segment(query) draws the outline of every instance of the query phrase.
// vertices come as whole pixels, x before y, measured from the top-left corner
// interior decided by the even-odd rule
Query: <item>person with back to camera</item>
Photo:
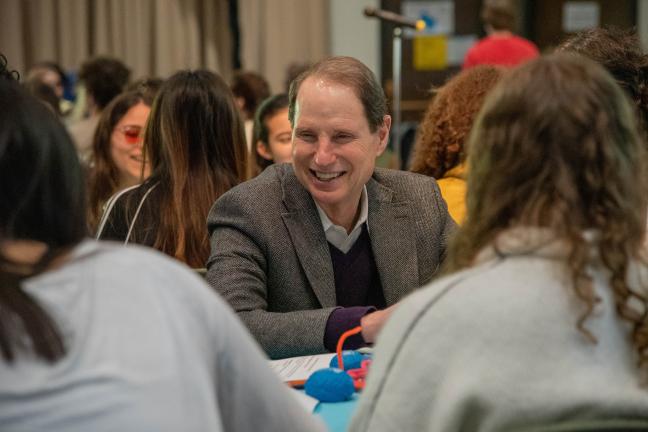
[[[410,173],[375,168],[375,160],[385,149],[391,123],[383,91],[372,72],[358,60],[348,57],[333,57],[317,63],[293,82],[290,92],[289,116],[293,127],[293,164],[275,164],[253,179],[225,193],[211,209],[208,219],[212,250],[207,266],[207,281],[227,299],[269,355],[274,358],[319,353],[335,349],[338,338],[345,331],[362,324],[362,333],[349,341],[349,348],[372,342],[399,299],[431,279],[444,257],[446,240],[455,226],[440,195],[434,179]]]
[[[155,248],[186,263],[192,268],[203,268],[211,250],[205,220],[212,204],[223,193],[246,178],[247,154],[242,122],[230,90],[225,82],[218,75],[205,70],[177,72],[164,83],[154,103],[144,135],[144,158],[150,165],[151,175],[143,184],[123,191],[109,202],[97,232],[97,238],[141,244]]]
[[[237,71],[234,75],[230,86],[235,98],[236,103],[243,117],[244,123],[246,141],[249,149],[250,151],[254,143],[252,139],[255,113],[259,104],[271,95],[270,87],[266,79],[260,74],[250,71]]]
[[[108,57],[95,57],[84,62],[81,66],[79,73],[79,82],[83,85],[87,98],[87,117],[80,120],[70,125],[69,130],[75,144],[83,162],[87,162],[90,157],[92,149],[92,142],[101,112],[114,98],[122,92],[128,83],[130,76],[130,70],[119,60]]]
[[[515,66],[538,56],[539,52],[537,47],[530,41],[513,34],[517,19],[516,7],[512,0],[484,0],[481,11],[481,16],[487,36],[479,41],[469,49],[464,59],[463,69],[483,64],[506,66]]]
[[[595,61],[605,67],[632,100],[642,128],[645,135],[648,130],[648,56],[644,52],[637,34],[635,30],[625,30],[614,28],[593,28],[578,33],[569,37],[558,46],[557,51],[578,53]]]
[[[143,160],[143,133],[157,89],[141,86],[134,90],[124,92],[113,100],[102,113],[95,133],[88,177],[89,212],[88,217],[90,232],[94,233],[97,227],[105,205],[109,198],[119,191],[138,184],[150,176],[150,165]]]
[[[558,46],[557,51],[577,53],[593,60],[602,65],[613,77],[630,98],[633,103],[643,137],[648,143],[648,55],[645,54],[636,31],[632,30],[624,30],[613,27],[609,28],[596,28],[585,30],[569,37]],[[648,244],[648,238],[644,241]]]
[[[288,163],[292,161],[292,130],[288,115],[288,94],[277,94],[263,101],[255,114],[253,136],[253,158],[251,163],[253,166],[253,177],[257,175],[266,168],[274,163]]]
[[[598,427],[605,419],[648,420],[647,351],[648,263],[642,241],[648,196],[647,155],[628,100],[609,74],[600,66],[581,56],[560,54],[534,60],[507,75],[488,98],[470,135],[467,219],[454,238],[445,261],[446,275],[403,301],[380,336],[368,380],[350,430],[475,431],[534,430],[571,421]],[[585,430],[575,426],[562,425],[564,430]]]
[[[137,247],[122,247],[85,239],[84,179],[74,146],[64,128],[47,108],[11,81],[0,79],[0,112],[0,318],[0,424],[3,431],[230,431],[263,431],[322,430],[321,426],[297,403],[267,365],[267,360],[228,306],[186,267],[156,252]]]
[[[442,195],[448,206],[449,213],[457,223],[461,224],[465,217],[465,201],[467,168],[465,163],[466,153],[465,141],[476,117],[487,95],[503,75],[503,69],[492,66],[482,65],[461,72],[436,91],[432,98],[419,128],[410,170],[416,173],[427,175],[436,178]]]
[[[26,80],[27,87],[31,89],[32,94],[36,94],[37,97],[45,99],[52,107],[55,113],[64,117],[70,113],[73,107],[72,103],[64,98],[64,92],[70,81],[60,65],[51,61],[40,61],[31,66],[27,73]],[[51,93],[44,89],[43,86],[50,87]]]
[[[61,117],[62,115],[60,108],[59,98],[57,97],[54,89],[49,85],[42,82],[37,79],[25,81],[24,86],[28,91],[32,95],[42,102],[58,116]]]

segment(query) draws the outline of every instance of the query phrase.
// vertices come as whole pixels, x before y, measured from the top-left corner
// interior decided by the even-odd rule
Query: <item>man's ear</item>
[[[377,156],[380,156],[385,150],[389,140],[389,134],[391,126],[391,116],[386,114],[383,118],[383,124],[378,127],[378,134],[380,141],[379,147],[378,149]]]
[[[258,142],[257,140],[256,150],[259,155],[264,159],[271,161],[273,161],[273,156],[268,147],[263,141],[259,140]]]

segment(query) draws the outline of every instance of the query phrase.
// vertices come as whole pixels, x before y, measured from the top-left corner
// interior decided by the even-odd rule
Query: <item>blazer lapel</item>
[[[418,287],[419,283],[418,261],[415,236],[408,202],[392,202],[393,191],[382,185],[372,178],[367,184],[367,191],[369,203],[368,214],[368,224],[373,252],[387,305],[394,304],[411,291]]]
[[[291,169],[282,179],[283,193],[283,200],[288,210],[282,217],[290,236],[300,263],[314,292],[322,307],[336,307],[336,300],[334,276],[328,245],[322,225],[314,203],[311,196],[298,180]]]

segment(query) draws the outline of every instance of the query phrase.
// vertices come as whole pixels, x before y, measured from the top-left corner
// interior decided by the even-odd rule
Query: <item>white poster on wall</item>
[[[599,26],[600,18],[600,7],[597,1],[569,1],[563,4],[563,10],[562,23],[563,31],[570,33],[571,32],[576,32]]]
[[[403,1],[401,8],[401,13],[406,17],[417,20],[423,20],[426,24],[426,28],[418,34],[441,34],[450,35],[454,33],[455,26],[454,7],[454,1],[448,0],[437,0],[435,1]],[[411,35],[413,32],[408,31],[405,35]]]

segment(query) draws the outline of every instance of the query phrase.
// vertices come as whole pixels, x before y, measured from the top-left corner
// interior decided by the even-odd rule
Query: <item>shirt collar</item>
[[[362,225],[367,222],[368,216],[368,198],[366,184],[362,190],[359,204],[360,208],[360,214],[354,227],[348,235],[345,228],[333,223],[322,209],[315,201],[315,203],[327,240],[340,250],[345,253],[351,248],[361,233]]]

